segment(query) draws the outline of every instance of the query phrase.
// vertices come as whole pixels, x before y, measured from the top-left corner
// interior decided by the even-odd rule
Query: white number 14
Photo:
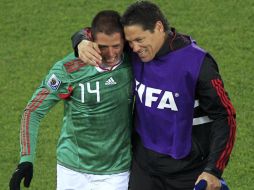
[[[87,89],[88,93],[96,93],[97,97],[97,102],[100,102],[100,96],[99,87],[99,83],[97,80],[96,85],[96,89],[91,89],[90,82],[87,83]],[[85,85],[81,83],[79,83],[79,85],[81,89],[81,102],[84,103],[85,95],[84,90],[85,92]]]

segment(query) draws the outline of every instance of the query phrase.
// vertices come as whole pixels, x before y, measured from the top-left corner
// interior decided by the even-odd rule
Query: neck
[[[169,44],[168,46],[169,42],[169,37],[168,33],[165,33],[165,35],[161,46],[159,50],[156,55],[156,57],[159,57],[164,55],[168,53],[169,51]]]
[[[124,57],[123,53],[121,57],[119,60],[116,64],[112,65],[109,65],[105,63],[100,64],[98,67],[102,70],[107,71],[111,71],[118,67],[122,62]]]

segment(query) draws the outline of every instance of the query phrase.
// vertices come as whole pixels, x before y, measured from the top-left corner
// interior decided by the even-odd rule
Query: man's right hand
[[[90,41],[86,40],[82,40],[78,45],[78,50],[79,58],[84,62],[90,65],[97,66],[101,64],[101,58],[102,60],[100,53],[101,53],[97,43]]]
[[[10,190],[20,190],[20,185],[23,178],[24,178],[24,185],[25,187],[29,187],[33,176],[33,164],[30,162],[23,162],[18,165],[17,168],[13,174],[9,183]]]

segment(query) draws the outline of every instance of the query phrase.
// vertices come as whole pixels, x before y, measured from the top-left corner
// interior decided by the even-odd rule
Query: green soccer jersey
[[[33,162],[35,155],[36,140],[40,121],[47,112],[60,100],[64,100],[64,112],[63,123],[57,149],[57,159],[59,164],[76,171],[95,174],[108,174],[117,173],[129,170],[131,158],[131,150],[130,133],[132,125],[132,84],[133,80],[129,57],[124,54],[122,63],[112,71],[102,72],[96,67],[86,65],[72,54],[71,54],[55,64],[40,86],[36,91],[26,107],[22,117],[21,134],[21,162],[28,161]]]

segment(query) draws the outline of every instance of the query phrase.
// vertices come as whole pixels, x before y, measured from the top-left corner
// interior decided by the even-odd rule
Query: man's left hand
[[[215,176],[209,173],[205,172],[203,172],[198,178],[195,184],[196,185],[199,181],[203,179],[204,180],[207,182],[206,190],[220,190],[221,188],[221,183],[219,179]]]

